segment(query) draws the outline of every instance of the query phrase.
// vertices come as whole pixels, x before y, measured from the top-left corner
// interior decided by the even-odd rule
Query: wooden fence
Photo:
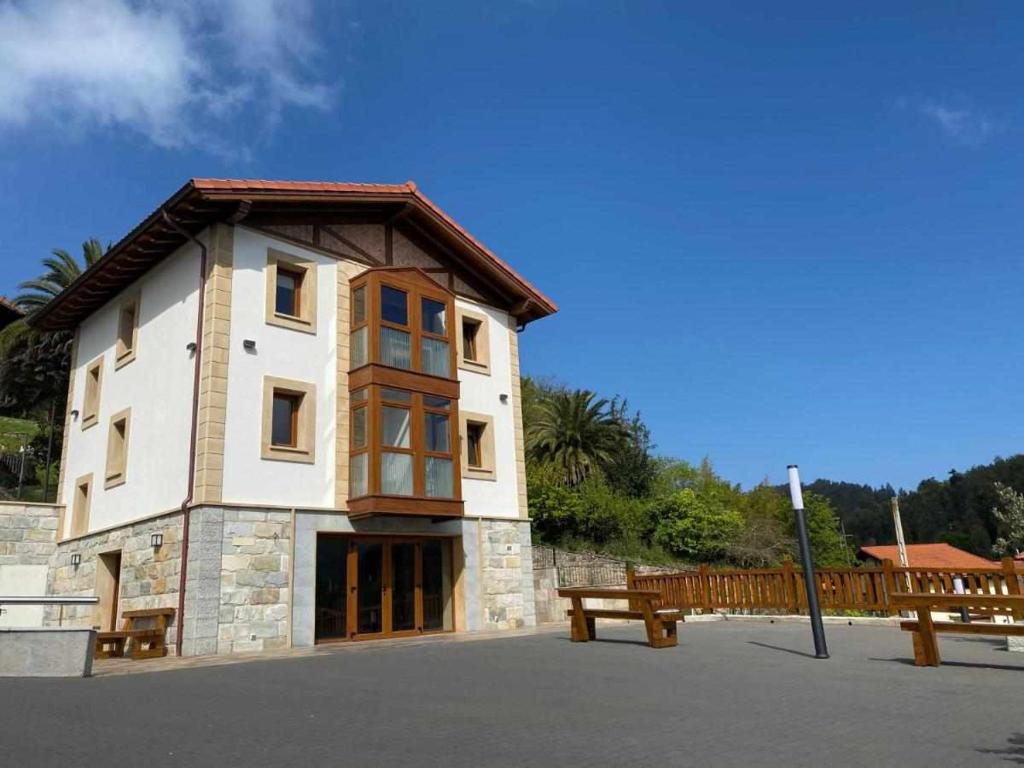
[[[900,568],[887,559],[881,567],[871,567],[816,570],[818,598],[823,611],[858,611],[896,615],[888,596],[894,592],[927,592],[954,595],[954,578],[960,577],[966,594],[1022,594],[1021,581],[1024,571],[1016,570],[1012,558],[1004,558],[1001,566],[978,569],[934,569]],[[807,598],[802,571],[788,562],[783,567],[772,569],[716,570],[703,566],[695,570],[661,574],[626,574],[629,588],[661,591],[660,606],[682,609],[748,611],[807,612]]]

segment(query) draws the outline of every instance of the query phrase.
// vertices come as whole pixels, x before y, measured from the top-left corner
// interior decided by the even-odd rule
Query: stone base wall
[[[91,596],[96,594],[98,559],[100,555],[121,550],[120,591],[120,611],[167,607],[177,608],[180,576],[182,517],[180,511],[111,530],[88,535],[58,543],[50,564],[48,593],[55,595]],[[66,606],[47,608],[47,624],[51,626],[94,627],[100,623],[96,606]],[[178,616],[174,618],[167,632],[167,646],[172,648],[176,637]],[[163,534],[162,547],[154,548],[151,543],[152,533]],[[80,554],[81,562],[76,566],[71,564],[72,554]]]
[[[189,544],[189,567],[186,584],[186,614],[182,651],[185,656],[279,649],[287,646],[290,588],[291,513],[271,510],[200,507],[191,512]]]
[[[491,630],[513,629],[536,626],[531,538],[529,521],[511,521],[480,520],[479,551],[483,628]]]
[[[0,595],[39,596],[46,594],[49,562],[57,548],[56,541],[57,529],[62,507],[56,505],[15,502],[0,502]],[[45,615],[43,606],[9,606],[0,607],[0,626],[13,627],[42,627]]]

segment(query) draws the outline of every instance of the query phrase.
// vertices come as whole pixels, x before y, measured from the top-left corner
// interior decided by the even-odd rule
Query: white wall
[[[335,260],[239,226],[235,228],[225,442],[225,461],[222,499],[227,502],[296,506],[334,506],[336,395],[336,339],[337,269]],[[267,375],[315,383],[317,388],[315,464],[307,464],[261,459],[263,378]],[[265,323],[267,250],[271,248],[317,262],[317,333],[310,334]],[[247,352],[242,345],[247,338],[256,341],[255,352]]]
[[[459,369],[460,393],[459,410],[494,416],[495,480],[462,478],[462,490],[466,515],[475,515],[518,518],[517,484],[514,421],[512,399],[511,356],[508,313],[457,296],[456,306],[487,315],[490,352],[490,375]],[[503,393],[508,395],[508,402],[502,403],[500,397]]]
[[[48,565],[33,565],[7,564],[0,566],[0,596],[25,596],[38,597],[46,594]],[[0,627],[43,627],[44,606],[6,604],[2,606],[3,610],[0,614]]]
[[[70,424],[68,450],[62,498],[70,506],[65,517],[65,536],[69,535],[72,518],[71,507],[76,478],[93,473],[89,531],[110,527],[178,507],[187,494],[186,485],[195,361],[185,346],[195,340],[199,275],[199,249],[188,243],[138,280],[124,292],[88,317],[79,328],[72,408],[80,413]],[[108,490],[103,489],[110,415],[130,406],[131,410],[126,483]],[[115,345],[121,297],[139,290],[139,326],[136,359],[116,371],[114,367]],[[104,359],[97,423],[83,432],[81,425],[87,365],[102,354]]]

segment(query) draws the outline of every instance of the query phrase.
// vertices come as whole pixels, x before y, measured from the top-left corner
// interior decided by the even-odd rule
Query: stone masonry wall
[[[221,568],[221,604],[218,620],[218,653],[266,650],[286,647],[288,640],[289,586],[291,534],[291,515],[288,511],[224,510]]]
[[[95,533],[59,543],[51,563],[48,588],[49,594],[93,596],[96,591],[98,555],[121,550],[120,595],[120,611],[164,607],[177,608],[180,574],[182,516],[179,511],[109,531]],[[68,606],[63,608],[63,625],[68,626],[93,627],[98,623],[96,606]],[[176,616],[168,629],[167,638],[168,646],[173,648],[177,620]],[[48,611],[48,624],[57,625],[59,609],[52,606]],[[151,546],[152,533],[162,533],[164,543],[158,549]],[[79,566],[71,565],[71,556],[76,553],[82,555]]]
[[[46,504],[36,504],[0,501],[0,565],[48,565],[50,558],[56,550],[56,534],[62,506]]]
[[[493,630],[512,629],[536,625],[530,529],[528,522],[511,521],[481,520],[480,524],[482,593],[483,628]]]

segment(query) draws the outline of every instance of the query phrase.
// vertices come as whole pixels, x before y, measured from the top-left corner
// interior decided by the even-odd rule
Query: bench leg
[[[661,648],[676,647],[678,643],[677,630],[677,626],[675,621],[656,621],[655,626],[654,641],[651,645],[656,648]]]
[[[592,620],[588,621],[584,614],[582,598],[572,597],[572,604],[573,613],[571,621],[571,640],[574,642],[585,642],[591,639],[590,628]]]

